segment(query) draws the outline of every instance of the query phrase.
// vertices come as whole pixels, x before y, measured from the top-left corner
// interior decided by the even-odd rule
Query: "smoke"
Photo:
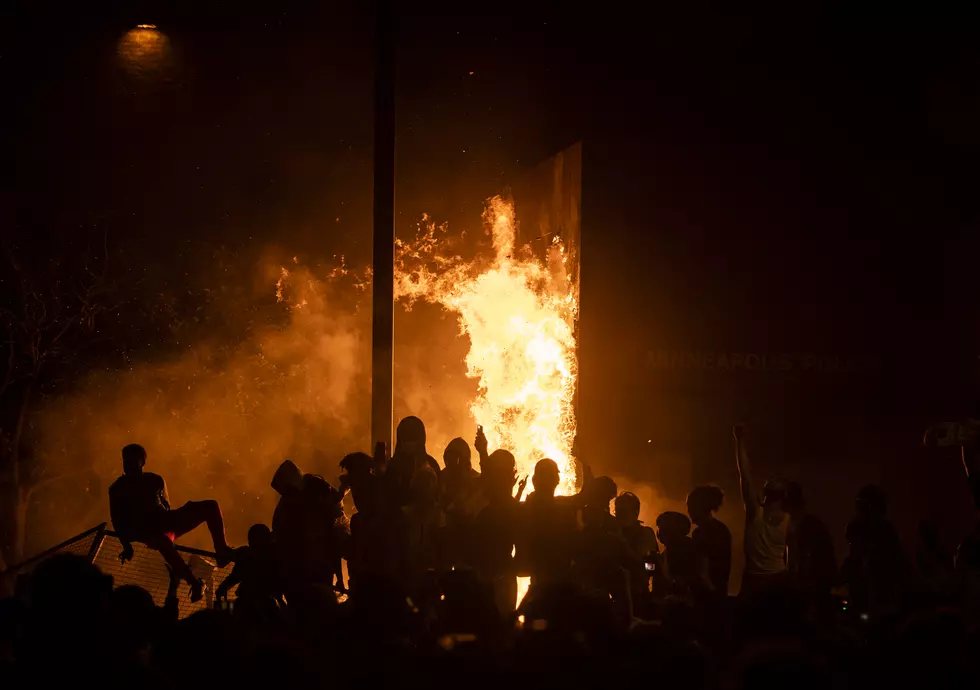
[[[268,485],[275,470],[286,457],[305,470],[336,480],[340,458],[356,449],[370,451],[370,273],[348,271],[341,257],[326,267],[307,267],[295,258],[269,248],[250,277],[233,270],[227,281],[253,283],[253,290],[209,285],[204,290],[218,296],[200,318],[203,332],[181,354],[116,370],[95,371],[74,387],[73,393],[50,399],[33,420],[34,451],[55,483],[36,496],[29,523],[29,552],[38,551],[108,518],[107,486],[121,473],[121,448],[130,443],[141,443],[148,451],[147,470],[164,476],[173,505],[214,497],[221,505],[231,543],[241,543],[251,523],[269,522],[278,497]],[[399,307],[396,314],[395,419],[416,414],[427,423],[429,453],[440,460],[447,441],[460,434],[470,442],[475,431],[468,409],[477,384],[466,376],[465,357],[469,345],[454,315],[429,304],[409,311]],[[203,528],[181,540],[208,549],[208,537]]]
[[[108,517],[106,486],[121,472],[121,447],[140,442],[148,451],[147,470],[161,474],[167,480],[172,506],[212,497],[221,503],[231,543],[241,543],[251,523],[270,521],[277,496],[268,485],[277,466],[288,457],[305,470],[336,480],[339,459],[356,449],[370,451],[370,383],[371,333],[368,280],[347,269],[342,260],[330,267],[314,269],[269,251],[252,275],[253,292],[208,286],[219,297],[199,319],[206,325],[182,355],[136,364],[124,370],[91,373],[72,393],[50,401],[34,424],[38,455],[50,470],[83,468],[94,478],[81,486],[68,481],[33,519],[32,537],[39,547],[49,545]],[[411,289],[423,288],[400,263],[402,294],[395,325],[395,419],[415,414],[427,424],[429,453],[439,460],[448,441],[460,435],[470,443],[475,432],[472,403],[479,391],[479,381],[466,373],[471,336],[462,330],[459,315],[444,303],[413,302]],[[425,218],[412,245],[400,244],[402,257],[433,262],[442,281],[453,270],[458,279],[487,270],[488,233],[452,234]],[[620,489],[633,491],[641,499],[641,519],[652,525],[663,510],[685,510],[648,484],[617,476]],[[508,302],[508,293],[471,310],[470,322],[480,322]],[[506,257],[510,273],[529,272],[532,278],[546,270],[529,260],[518,264]],[[544,314],[554,322],[565,323],[566,299]],[[204,529],[182,540],[197,546],[210,546]],[[69,514],[51,507],[82,502],[89,508]],[[239,286],[248,279],[233,275],[225,279]]]
[[[252,522],[269,520],[277,497],[268,486],[273,473],[284,458],[293,458],[302,469],[335,477],[337,464],[344,453],[365,447],[369,409],[370,315],[361,305],[364,291],[336,272],[324,281],[300,266],[279,284],[284,297],[277,321],[251,326],[249,336],[229,346],[219,334],[193,345],[186,354],[159,362],[136,364],[128,370],[93,373],[73,394],[55,400],[42,410],[36,423],[40,455],[49,467],[88,467],[101,479],[100,494],[121,469],[120,448],[129,443],[141,443],[148,451],[147,469],[166,478],[172,505],[214,497],[221,504],[231,540],[240,543]],[[42,533],[33,535],[38,541],[66,536],[89,525],[43,525]],[[268,260],[262,263],[259,279],[270,299],[279,265]],[[224,314],[225,319],[249,319],[251,310],[240,304],[223,306],[242,310],[240,314]],[[199,529],[190,542],[206,545],[207,536]],[[107,500],[99,501],[101,516],[107,517]]]
[[[625,476],[615,475],[611,478],[616,482],[619,492],[630,492],[636,495],[640,502],[640,520],[647,525],[655,528],[657,516],[666,511],[674,511],[687,514],[686,501],[669,498],[654,485],[646,482],[642,482]]]

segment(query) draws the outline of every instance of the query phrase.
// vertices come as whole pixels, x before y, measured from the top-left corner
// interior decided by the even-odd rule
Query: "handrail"
[[[44,559],[69,546],[89,536],[93,536],[101,530],[106,529],[107,523],[103,522],[98,525],[37,554],[16,565],[9,568],[8,572],[14,573],[19,571],[25,567]]]
[[[217,560],[217,554],[213,552],[193,547],[179,545],[175,543],[175,547],[177,551],[210,558]],[[114,530],[106,530],[105,536],[119,538],[119,536]],[[233,550],[228,559],[229,562],[235,562]]]

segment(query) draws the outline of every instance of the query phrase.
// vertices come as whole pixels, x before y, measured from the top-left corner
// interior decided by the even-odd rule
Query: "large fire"
[[[398,242],[396,258],[395,296],[409,307],[418,299],[432,302],[457,315],[461,333],[469,337],[470,348],[466,357],[467,375],[478,380],[478,390],[469,407],[474,423],[483,426],[491,449],[504,448],[514,453],[520,476],[530,475],[537,460],[547,457],[557,461],[562,475],[558,494],[574,494],[578,480],[572,449],[576,428],[573,404],[577,367],[574,325],[578,304],[566,273],[564,248],[556,239],[549,249],[546,261],[534,256],[528,248],[515,246],[516,231],[514,205],[497,196],[489,200],[484,215],[485,230],[492,238],[494,255],[491,261],[479,257],[469,261],[445,251],[447,230],[425,219],[415,243]]]
[[[556,238],[544,258],[536,257],[528,247],[516,247],[516,222],[514,205],[498,196],[489,200],[483,216],[486,232],[492,238],[493,256],[466,259],[452,252],[453,242],[446,228],[424,217],[414,242],[396,242],[395,297],[409,309],[419,300],[435,303],[458,317],[460,332],[469,338],[470,346],[466,358],[467,375],[479,382],[469,409],[474,425],[482,425],[491,449],[504,448],[514,453],[519,476],[530,476],[537,461],[545,457],[555,460],[561,473],[558,495],[571,495],[577,490],[578,476],[573,450],[576,428],[574,401],[577,366],[575,327],[578,306],[575,289],[567,274],[565,249]],[[276,285],[277,299],[283,302],[285,285],[290,279],[290,271],[283,267]],[[529,578],[518,578],[518,603],[528,590]],[[299,310],[307,305],[307,299],[297,295],[291,306]],[[338,277],[335,270],[328,278]]]

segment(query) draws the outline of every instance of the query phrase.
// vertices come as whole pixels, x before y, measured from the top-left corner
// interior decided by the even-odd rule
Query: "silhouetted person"
[[[581,508],[582,530],[575,535],[572,573],[575,581],[591,596],[595,596],[604,601],[611,599],[618,619],[623,626],[627,625],[633,616],[632,577],[644,572],[643,561],[633,550],[621,532],[610,528],[610,515],[604,511],[601,502],[594,502]]]
[[[602,528],[614,532],[618,531],[619,527],[612,515],[610,509],[611,503],[616,497],[618,493],[618,488],[614,480],[607,476],[600,476],[594,478],[584,485],[580,495],[585,507],[594,507],[597,511],[592,515],[594,519],[600,521]]]
[[[303,473],[291,460],[285,460],[273,477],[272,486],[281,496],[273,515],[272,530],[284,564],[287,599],[295,600],[311,596],[311,589],[317,585],[331,586],[339,568],[339,548],[334,533],[336,522],[343,514],[341,504],[344,492],[333,489],[321,476]]]
[[[634,610],[638,615],[646,612],[650,598],[650,581],[659,558],[659,544],[654,529],[644,524],[639,518],[641,507],[640,499],[632,492],[624,492],[615,498],[615,523],[620,533],[635,556],[630,573],[631,598]]]
[[[213,540],[214,549],[221,565],[231,558],[230,550],[226,542],[223,519],[217,502],[213,500],[189,502],[177,509],[171,510],[164,481],[159,475],[143,472],[147,456],[145,449],[138,444],[130,444],[122,450],[124,473],[109,488],[110,514],[114,528],[124,546],[120,558],[124,563],[132,558],[134,554],[131,542],[137,541],[159,551],[171,568],[191,586],[191,601],[199,601],[203,595],[204,583],[192,573],[176,549],[174,541],[202,524],[206,524]]]
[[[133,683],[145,687],[146,680],[141,672],[146,672],[145,661],[151,657],[154,645],[161,635],[177,622],[179,606],[175,595],[180,581],[175,577],[171,577],[164,607],[157,607],[150,593],[145,589],[136,585],[124,585],[112,591],[112,604],[114,616],[115,639],[113,643],[115,653],[118,659],[114,665],[114,671],[123,674]]]
[[[656,523],[657,527],[657,536],[664,548],[661,560],[662,567],[657,571],[657,581],[660,589],[659,593],[664,595],[691,596],[697,591],[700,577],[698,555],[689,534],[691,529],[691,521],[686,515],[673,511],[667,511],[658,516]]]
[[[532,588],[537,584],[567,583],[572,557],[572,539],[576,524],[577,504],[559,499],[554,495],[560,483],[560,475],[557,463],[550,459],[542,459],[536,464],[531,481],[534,489],[523,504],[521,529],[517,545],[517,557],[520,570],[530,575]]]
[[[439,574],[444,568],[446,551],[445,544],[445,515],[438,502],[438,478],[429,468],[424,466],[417,470],[410,486],[409,502],[401,508],[399,524],[399,573],[404,591],[415,594],[421,591],[423,580],[429,572]]]
[[[339,479],[342,489],[349,486],[356,512],[350,518],[350,538],[348,562],[349,585],[353,594],[357,589],[356,581],[361,577],[389,578],[398,570],[397,553],[398,536],[391,527],[391,523],[396,519],[399,507],[393,504],[386,489],[385,477],[378,472],[384,467],[384,444],[378,444],[374,458],[365,453],[350,453],[341,460],[340,467],[344,472]]]
[[[41,562],[30,575],[28,598],[29,614],[24,631],[22,661],[30,676],[24,680],[39,683],[39,687],[57,687],[62,682],[76,682],[79,664],[96,663],[107,669],[120,651],[111,646],[113,630],[112,577],[104,574],[84,557],[62,553]]]
[[[439,477],[440,483],[441,503],[448,508],[459,498],[472,491],[479,474],[472,466],[470,446],[461,438],[457,437],[448,444],[443,454],[444,468]]]
[[[378,472],[379,459],[362,452],[355,452],[347,455],[342,459],[339,465],[343,473],[340,478],[341,491],[350,490],[353,503],[358,514],[372,513],[382,510],[384,506],[384,479]]]
[[[770,478],[763,487],[760,498],[753,479],[750,462],[744,444],[742,427],[734,426],[733,435],[736,445],[736,460],[740,478],[740,487],[745,513],[744,547],[745,551],[745,566],[741,590],[744,595],[771,587],[785,584],[789,579],[786,564],[786,546],[789,522],[789,517],[783,508],[785,493],[785,482],[777,477]]]
[[[956,570],[973,581],[972,586],[978,590],[975,595],[980,604],[980,419],[969,419],[964,422],[939,424],[928,429],[924,437],[924,444],[931,448],[958,448],[968,485],[974,502],[975,518],[973,528],[957,549],[955,564]]]
[[[303,571],[306,547],[306,530],[307,512],[303,492],[303,473],[291,460],[285,460],[277,470],[270,485],[280,496],[272,517],[271,530],[279,549],[282,560],[287,592],[291,594],[302,589],[305,583]]]
[[[516,608],[517,584],[516,580],[517,572],[513,557],[518,534],[520,514],[520,503],[513,496],[513,489],[516,482],[516,460],[510,452],[498,448],[483,462],[483,472],[480,476],[481,491],[486,499],[486,505],[477,516],[469,535],[473,542],[471,546],[472,563],[483,578],[491,585],[496,606],[501,617],[511,617]]]
[[[724,493],[718,486],[704,485],[695,488],[687,498],[688,515],[695,526],[691,536],[699,563],[698,570],[706,588],[721,597],[727,597],[731,570],[732,550],[732,535],[727,526],[713,515],[720,509],[724,499]]]
[[[238,548],[235,553],[235,564],[231,572],[217,589],[216,596],[220,599],[226,598],[231,589],[237,585],[235,608],[258,620],[266,620],[283,605],[284,585],[282,575],[282,562],[271,531],[265,524],[255,524],[248,530],[248,545]]]
[[[802,487],[799,483],[791,482],[787,485],[784,505],[786,512],[791,516],[787,542],[787,566],[793,584],[808,594],[825,597],[829,594],[837,579],[837,564],[832,536],[826,525],[818,518],[808,511]]]
[[[961,447],[961,457],[973,498],[976,513],[976,517],[972,531],[966,536],[957,549],[955,562],[956,570],[969,577],[975,590],[980,590],[980,446],[975,442]],[[980,604],[980,591],[976,591],[975,596]]]
[[[426,452],[426,431],[423,423],[418,417],[410,416],[401,420],[396,429],[396,440],[394,452],[385,470],[385,478],[389,494],[399,507],[406,505],[411,497],[411,484],[417,471],[424,468],[431,470],[438,479],[441,470],[437,462]]]
[[[892,607],[896,604],[907,574],[906,563],[898,535],[894,527],[887,518],[887,495],[879,486],[869,485],[859,490],[855,503],[856,515],[846,526],[846,536],[849,546],[849,552],[842,568],[842,574],[849,585],[854,610],[859,613],[874,612]]]
[[[334,586],[334,579],[342,590],[344,586],[341,562],[342,555],[346,549],[346,518],[341,503],[345,493],[334,488],[322,476],[308,473],[303,475],[303,492],[307,513],[307,522],[306,527],[308,546],[307,555],[307,567],[312,581],[319,585]]]

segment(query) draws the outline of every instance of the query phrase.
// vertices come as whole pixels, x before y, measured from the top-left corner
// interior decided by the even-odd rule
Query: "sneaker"
[[[215,557],[217,568],[225,568],[234,558],[235,549],[227,545],[215,551]]]

